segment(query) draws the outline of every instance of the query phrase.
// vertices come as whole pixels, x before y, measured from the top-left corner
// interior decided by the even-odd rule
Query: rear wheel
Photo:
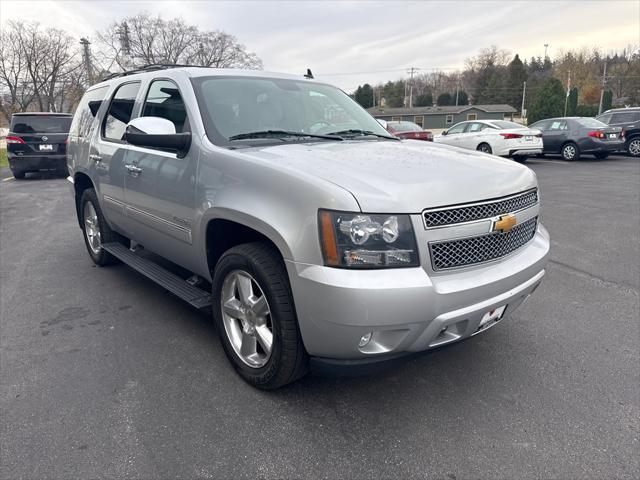
[[[580,158],[580,154],[579,147],[574,142],[569,142],[562,147],[561,154],[563,159],[567,161],[575,161]]]
[[[117,262],[115,258],[100,246],[104,243],[108,243],[116,240],[116,234],[111,230],[102,213],[95,191],[92,189],[88,189],[83,192],[80,203],[81,207],[82,231],[83,229],[85,244],[89,254],[94,263],[100,266],[103,266]]]
[[[13,171],[12,173],[15,179],[24,179],[26,175],[26,172],[19,172]]]
[[[477,150],[482,152],[485,153],[491,154],[492,153],[492,149],[490,145],[486,143],[480,143],[482,144],[478,145]]]
[[[598,159],[602,160],[608,158],[609,154],[609,152],[598,152],[600,153],[595,153],[594,156],[597,160]]]
[[[639,157],[640,155],[640,137],[636,137],[630,139],[627,144],[627,153],[631,156],[635,157]]]
[[[517,162],[522,163],[526,162],[528,158],[528,156],[524,155],[515,155],[513,158],[513,160]]]
[[[212,295],[214,299],[213,314],[226,355],[242,378],[255,387],[263,389],[274,389],[294,381],[303,376],[307,370],[308,358],[302,342],[287,274],[281,256],[271,245],[261,242],[238,245],[228,250],[220,259],[215,269],[212,285]]]

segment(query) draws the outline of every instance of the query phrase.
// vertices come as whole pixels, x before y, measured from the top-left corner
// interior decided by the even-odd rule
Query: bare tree
[[[195,26],[189,25],[182,19],[163,20],[159,17],[153,17],[147,13],[142,13],[135,16],[126,18],[120,22],[116,22],[102,32],[97,33],[102,48],[99,54],[103,67],[110,71],[113,67],[123,70],[147,64],[159,63],[180,64],[195,64],[205,66],[240,68],[262,68],[262,64],[255,54],[247,52],[245,47],[233,36],[221,31],[212,31],[202,32]]]

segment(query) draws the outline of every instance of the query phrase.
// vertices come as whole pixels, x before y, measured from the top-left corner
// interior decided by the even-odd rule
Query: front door
[[[129,145],[127,149],[125,164],[125,192],[126,214],[130,223],[135,230],[133,238],[149,249],[177,263],[183,264],[192,241],[191,231],[195,210],[195,184],[197,161],[197,153],[193,148],[185,158],[177,158],[176,153],[149,148]],[[161,117],[170,120],[174,125],[177,133],[189,131],[188,115],[178,86],[170,80],[155,80],[150,85],[143,104],[141,116]]]
[[[543,134],[544,151],[551,153],[558,153],[566,140],[568,140],[569,128],[566,120],[552,120],[549,125],[548,129]]]

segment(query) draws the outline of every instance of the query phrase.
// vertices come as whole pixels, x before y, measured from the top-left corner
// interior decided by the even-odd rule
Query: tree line
[[[430,71],[416,75],[411,79],[404,78],[375,85],[367,83],[358,87],[353,93],[354,98],[365,108],[380,105],[390,107],[407,107],[411,98],[412,106],[484,104],[508,104],[520,111],[522,106],[525,81],[524,106],[528,113],[529,122],[549,116],[562,116],[567,106],[567,115],[592,116],[598,113],[605,63],[607,67],[603,100],[603,110],[613,106],[636,105],[640,104],[640,49],[631,47],[606,56],[597,49],[585,49],[561,52],[554,58],[533,57],[523,61],[518,54],[511,56],[508,51],[493,46],[481,50],[478,55],[467,59],[463,69],[454,72]]]
[[[180,19],[165,20],[146,13],[141,13],[113,23],[104,30],[96,32],[92,44],[86,39],[81,40],[58,28],[45,28],[35,22],[8,21],[0,33],[0,113],[7,122],[14,112],[37,111],[72,112],[79,101],[86,88],[110,73],[133,69],[152,63],[187,64],[215,67],[261,69],[263,64],[255,54],[250,52],[232,35],[220,30],[203,30]]]

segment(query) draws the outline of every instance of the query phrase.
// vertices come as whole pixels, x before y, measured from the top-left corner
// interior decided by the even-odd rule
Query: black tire
[[[596,159],[603,160],[609,157],[609,152],[598,152],[600,153],[595,153],[594,156]]]
[[[70,175],[69,174],[68,168],[65,167],[59,170],[58,169],[58,173],[61,177],[66,178]]]
[[[626,151],[629,156],[636,157],[640,157],[640,136],[636,136],[629,139],[627,143],[626,150]]]
[[[476,150],[485,153],[492,154],[492,149],[490,145],[486,143],[482,143],[478,145]]]
[[[86,247],[90,257],[97,266],[104,266],[117,263],[117,259],[100,247],[98,251],[94,251],[90,245],[87,233],[85,219],[85,211],[90,203],[93,208],[97,217],[97,224],[99,231],[99,236],[100,244],[113,242],[119,239],[116,233],[112,231],[105,219],[102,212],[94,189],[87,189],[82,194],[80,202],[80,214],[81,226]]]
[[[20,172],[12,171],[12,173],[15,179],[20,180],[24,179],[26,175],[26,172]]]
[[[240,376],[252,386],[266,390],[275,389],[292,382],[304,376],[308,369],[308,357],[299,330],[292,293],[282,257],[275,248],[263,241],[235,246],[224,253],[216,265],[212,283],[213,315],[226,355]],[[222,308],[223,285],[227,276],[238,271],[247,273],[254,279],[266,298],[270,312],[269,317],[273,337],[271,353],[264,365],[259,367],[247,365],[234,350],[225,326]]]
[[[578,145],[573,142],[568,142],[563,145],[560,153],[562,157],[565,161],[576,161],[580,159],[580,151]]]
[[[524,163],[527,161],[528,157],[529,156],[523,155],[515,155],[513,158],[513,160],[520,163]]]

